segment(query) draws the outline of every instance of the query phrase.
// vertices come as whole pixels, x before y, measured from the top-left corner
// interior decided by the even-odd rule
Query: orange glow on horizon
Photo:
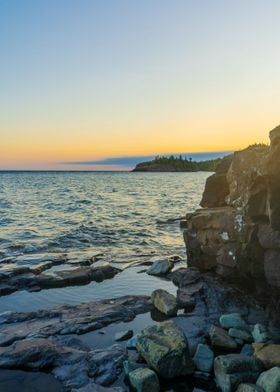
[[[56,162],[101,159],[111,157],[123,157],[153,155],[162,155],[170,153],[186,153],[239,150],[255,142],[261,142],[268,143],[268,131],[278,124],[270,121],[270,127],[261,123],[236,123],[229,121],[214,121],[205,124],[191,123],[182,124],[175,122],[167,124],[158,124],[152,128],[140,129],[140,127],[131,131],[109,133],[109,130],[100,133],[92,132],[90,128],[79,131],[78,125],[72,127],[71,131],[65,131],[68,127],[51,132],[46,129],[25,131],[23,136],[14,139],[11,133],[2,136],[0,151],[0,164],[11,162]],[[119,124],[118,129],[123,128]]]

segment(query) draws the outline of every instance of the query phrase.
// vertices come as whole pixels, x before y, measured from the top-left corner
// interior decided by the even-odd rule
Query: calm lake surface
[[[138,272],[144,267],[126,268],[143,261],[149,261],[175,254],[185,257],[185,249],[178,219],[199,206],[206,179],[211,173],[148,173],[104,172],[3,172],[0,175],[0,266],[8,258],[10,265],[31,266],[46,260],[61,257],[65,258],[65,264],[54,267],[47,273],[60,269],[73,268],[76,262],[101,254],[97,265],[108,263],[125,270],[114,278],[100,283],[93,282],[88,285],[45,290],[34,293],[23,291],[0,297],[0,312],[8,310],[19,310],[23,311],[49,307],[61,303],[77,303],[129,294],[148,294],[157,287],[163,287],[163,281]],[[174,290],[173,284],[164,281],[164,287]]]

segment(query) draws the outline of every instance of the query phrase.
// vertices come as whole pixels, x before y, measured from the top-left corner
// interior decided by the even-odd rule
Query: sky
[[[268,142],[268,132],[280,123],[280,47],[280,2],[276,0],[140,0],[0,0],[0,169],[117,169],[127,167],[127,159],[168,154],[237,150],[255,142]]]

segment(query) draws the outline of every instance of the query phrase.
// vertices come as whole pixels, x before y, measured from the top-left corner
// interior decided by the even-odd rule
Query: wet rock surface
[[[117,380],[123,369],[123,363],[127,357],[125,347],[118,344],[102,349],[94,350],[83,343],[80,339],[73,337],[73,334],[81,334],[87,331],[101,328],[113,322],[128,321],[132,320],[137,314],[145,312],[151,309],[150,297],[123,297],[123,298],[73,306],[62,306],[49,311],[43,311],[27,313],[12,313],[2,315],[1,330],[2,343],[0,349],[0,369],[25,369],[31,371],[45,370],[51,371],[54,377],[59,380],[66,390],[78,389],[87,386],[88,390],[97,390],[95,385],[110,386]]]
[[[151,311],[152,318],[155,310],[150,297],[131,296],[71,306],[59,306],[49,310],[24,313],[15,313],[7,312],[0,315],[0,368],[5,369],[25,370],[38,372],[42,370],[50,372],[63,386],[64,390],[99,391],[100,386],[107,388],[114,388],[117,381],[126,391],[128,386],[121,381],[126,373],[128,382],[130,373],[136,370],[148,368],[156,373],[160,380],[161,388],[166,388],[166,380],[172,384],[175,377],[183,377],[184,387],[192,391],[195,386],[202,386],[205,391],[215,391],[213,368],[213,358],[222,354],[226,356],[233,351],[238,355],[242,349],[248,358],[258,359],[252,355],[252,344],[238,344],[229,334],[232,329],[239,334],[248,334],[261,322],[261,331],[266,330],[266,337],[270,339],[264,345],[273,344],[277,346],[280,338],[279,330],[272,325],[269,310],[261,307],[255,300],[234,286],[226,285],[216,276],[209,274],[202,274],[194,269],[180,268],[167,276],[177,285],[178,290],[185,290],[193,302],[193,309],[183,308],[178,315],[172,317],[172,321],[162,322],[147,327],[127,341],[97,350],[82,341],[81,336],[97,329],[106,335],[105,327],[109,324],[133,320],[136,315]],[[216,345],[213,341],[211,346],[211,332],[213,328],[234,341],[234,347]],[[131,330],[122,326],[118,331],[124,336],[131,334]],[[139,377],[139,389],[150,383],[143,377],[143,385]],[[178,303],[178,296],[172,298],[174,306]],[[276,363],[265,365],[264,358],[263,369]],[[253,382],[242,378],[239,382]],[[231,380],[233,373],[228,373]]]
[[[132,338],[133,334],[133,331],[131,330],[125,330],[127,331],[122,331],[115,334],[115,340],[118,341],[124,341],[129,339]]]
[[[80,334],[99,329],[114,322],[127,321],[132,321],[137,314],[145,313],[150,310],[152,306],[149,297],[139,296],[126,296],[118,299],[106,300],[71,306],[65,305],[56,307],[51,310],[40,311],[25,313],[5,313],[1,315],[0,322],[0,345],[4,346],[8,345],[17,340],[29,338],[47,338],[56,335]]]
[[[39,372],[27,372],[19,370],[0,370],[0,392],[18,392],[16,391],[24,392],[48,392],[52,391],[59,392],[63,392],[63,387],[61,383],[57,380],[50,374]]]
[[[174,263],[169,260],[158,260],[154,262],[147,271],[148,274],[156,276],[161,276],[165,275],[173,269]]]
[[[64,259],[60,257],[47,260],[33,266],[21,266],[2,263],[0,270],[0,296],[7,295],[20,290],[35,291],[39,291],[43,289],[58,288],[70,286],[81,285],[87,284],[93,281],[97,282],[101,282],[104,280],[113,278],[120,270],[108,264],[108,265],[99,266],[85,265],[82,261],[77,267],[67,266],[67,269],[61,269],[53,271],[42,272],[51,269],[51,267],[65,263]]]

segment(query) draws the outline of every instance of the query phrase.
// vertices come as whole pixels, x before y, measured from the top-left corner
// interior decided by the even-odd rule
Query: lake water
[[[101,253],[98,264],[109,263],[125,270],[112,279],[99,283],[93,282],[88,285],[46,290],[34,293],[23,291],[0,297],[0,311],[11,310],[31,310],[41,308],[48,308],[59,303],[78,303],[106,297],[114,297],[127,294],[149,294],[154,288],[163,286],[162,280],[138,273],[140,267],[126,268],[144,260],[149,261],[175,254],[185,257],[185,249],[178,219],[199,206],[206,179],[211,173],[139,173],[117,172],[1,172],[0,177],[0,264],[2,268],[8,259],[9,265],[31,266],[49,259],[63,257],[66,263],[53,268],[73,268],[72,262],[82,260]],[[173,290],[168,281],[163,284]]]

